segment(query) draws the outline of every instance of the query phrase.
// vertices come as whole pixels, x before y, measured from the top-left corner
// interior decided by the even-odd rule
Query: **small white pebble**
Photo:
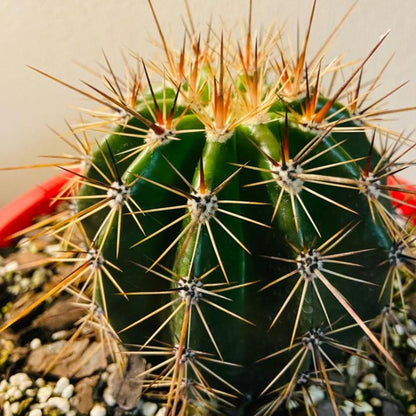
[[[408,410],[408,414],[412,415],[415,414],[416,414],[416,405],[414,404],[413,404],[409,406]]]
[[[54,390],[53,389],[54,394],[60,395],[67,386],[70,385],[70,382],[68,378],[66,377],[61,377],[56,383]]]
[[[13,402],[20,399],[23,395],[20,389],[17,387],[13,385],[11,385],[5,394],[5,399],[11,401],[9,402]]]
[[[115,399],[111,393],[110,389],[108,387],[104,390],[103,394],[103,398],[106,404],[111,407],[115,405],[116,404],[116,400]]]
[[[64,388],[61,394],[61,398],[62,397],[66,399],[68,399],[73,396],[74,390],[74,386],[71,384],[70,384]]]
[[[24,373],[18,373],[11,375],[9,378],[9,383],[14,386],[18,386],[23,379],[27,377],[28,376]]]
[[[11,413],[14,414],[18,414],[19,412],[20,403],[18,402],[13,402],[15,403],[11,403],[10,408]]]
[[[45,277],[45,273],[42,273],[38,271],[35,271],[32,276],[31,282],[32,280],[32,286],[36,288],[37,287],[38,287],[44,283],[46,279]]]
[[[106,410],[102,405],[96,404],[90,411],[89,415],[92,416],[105,416],[106,414]]]
[[[370,385],[377,383],[378,380],[377,379],[376,375],[372,373],[365,375],[362,379],[363,382]]]
[[[0,393],[3,392],[4,392],[8,389],[9,383],[8,384],[7,380],[4,379],[0,381]]]
[[[297,409],[299,406],[298,402],[297,402],[294,400],[289,400],[288,405],[287,403],[287,407],[289,411],[293,409]]]
[[[42,411],[39,409],[32,409],[28,414],[28,416],[42,416]]]
[[[54,332],[51,336],[51,338],[55,341],[59,340],[64,339],[67,337],[67,331],[65,330],[59,330],[61,331]]]
[[[347,371],[348,375],[353,376],[357,374],[357,371],[359,363],[359,359],[357,356],[353,355],[348,359]]]
[[[40,388],[40,387],[44,387],[45,385],[45,380],[43,378],[39,378],[35,380],[35,385]]]
[[[374,407],[381,407],[383,403],[382,402],[379,398],[374,397],[370,399],[370,404]]]
[[[3,403],[3,416],[13,416],[13,414],[11,410],[11,404],[7,401]]]
[[[23,392],[19,389],[18,388],[15,392],[14,396],[14,400],[16,400],[16,401],[21,399],[23,396]]]
[[[354,402],[353,402],[349,400],[345,400],[344,402],[344,406],[351,408],[351,409],[354,408],[355,405]]]
[[[17,373],[9,377],[9,383],[14,386],[15,386],[21,390],[25,390],[32,385],[32,381],[26,373]]]
[[[369,412],[373,412],[373,408],[372,407],[368,402],[363,401],[361,402],[356,403],[355,408],[356,412],[365,413]]]
[[[397,348],[398,347],[401,345],[401,341],[400,337],[396,334],[391,334],[391,338],[393,346]]]
[[[308,395],[313,404],[315,404],[324,399],[325,398],[325,394],[323,390],[317,386],[311,385],[308,389],[309,394]]]
[[[159,409],[155,416],[165,416],[166,410],[166,409],[167,408],[163,407]]]
[[[61,397],[50,397],[47,402],[47,405],[51,407],[54,407],[65,413],[69,411],[70,407],[69,402],[68,400]]]
[[[416,351],[416,335],[411,335],[413,336],[408,337],[407,341],[407,345],[413,349],[415,349]]]
[[[27,278],[22,278],[20,282],[20,287],[25,291],[30,288],[31,284],[31,280]]]
[[[355,399],[358,401],[360,401],[364,399],[364,396],[361,390],[360,389],[356,389],[355,394]]]
[[[31,350],[34,350],[38,348],[42,345],[41,340],[39,338],[35,338],[30,342],[30,346],[29,344]]]
[[[416,324],[413,320],[409,319],[407,321],[407,328],[409,332],[414,333],[416,330]]]
[[[36,390],[32,388],[30,389],[26,389],[25,392],[26,396],[31,397],[35,397],[36,395]]]
[[[345,415],[346,416],[351,416],[352,414],[353,409],[350,407],[343,405],[342,405],[338,408],[342,410]]]
[[[149,402],[145,402],[142,407],[141,409],[143,416],[154,416],[158,408],[158,406],[154,403]]]
[[[7,292],[15,296],[19,295],[20,293],[20,288],[16,283],[15,285],[11,285],[6,288]]]
[[[17,269],[19,265],[17,261],[11,261],[5,265],[3,269],[4,271],[4,273],[12,272],[16,270]]]
[[[403,326],[400,324],[396,324],[394,327],[396,331],[396,332],[399,336],[403,336],[405,332]]]
[[[52,395],[53,389],[50,385],[46,385],[46,386],[39,388],[37,395],[37,400],[38,398],[39,403],[45,403],[50,397]]]

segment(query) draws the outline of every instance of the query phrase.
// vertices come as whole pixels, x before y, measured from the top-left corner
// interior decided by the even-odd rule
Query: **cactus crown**
[[[137,57],[137,68],[128,67],[126,80],[115,74],[107,58],[103,89],[87,84],[83,90],[36,70],[105,106],[92,113],[93,121],[69,128],[79,153],[68,164],[56,163],[74,176],[58,197],[76,202],[57,219],[41,222],[34,239],[46,233],[57,235],[70,259],[76,263],[75,270],[31,306],[30,311],[47,298],[68,287],[89,298],[92,311],[100,310],[100,325],[113,336],[102,338],[131,353],[144,355],[153,366],[144,372],[145,394],[157,394],[166,402],[166,415],[244,412],[266,416],[303,406],[312,411],[311,385],[324,391],[338,415],[339,395],[335,373],[341,373],[347,355],[374,358],[373,350],[392,372],[401,372],[389,344],[368,322],[402,305],[411,285],[414,262],[414,238],[409,226],[398,221],[390,191],[407,192],[394,177],[404,166],[402,160],[411,141],[373,123],[385,110],[376,108],[381,102],[369,102],[379,77],[364,88],[362,70],[387,36],[383,35],[366,57],[334,92],[331,81],[343,67],[339,58],[325,65],[322,50],[307,60],[308,42],[315,10],[314,2],[301,51],[294,56],[285,50],[280,31],[269,31],[264,37],[253,40],[250,17],[244,45],[231,43],[229,33],[215,33],[210,26],[205,42],[191,20],[180,51],[170,47],[156,18],[166,60],[146,62]],[[94,146],[89,144],[85,131],[106,132],[104,139]],[[358,347],[365,334],[368,353]],[[150,72],[162,81],[151,81]]]

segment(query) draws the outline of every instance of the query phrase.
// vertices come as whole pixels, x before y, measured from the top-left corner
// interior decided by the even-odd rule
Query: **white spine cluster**
[[[360,183],[359,184],[359,190],[360,192],[368,197],[373,200],[377,200],[380,196],[381,192],[381,184],[380,180],[375,177],[373,173],[369,173],[367,176],[363,176]]]
[[[158,143],[159,145],[166,142],[170,137],[174,137],[176,133],[177,132],[173,129],[168,129],[164,126],[161,126],[157,124],[157,126],[161,129],[161,133],[158,133],[154,130],[150,128],[147,134],[145,139],[145,143],[148,144]]]
[[[303,181],[299,178],[303,171],[302,167],[298,164],[296,164],[293,160],[289,160],[284,166],[273,167],[272,172],[273,176],[276,180],[277,184],[288,192],[291,193],[298,194],[302,191],[303,187]]]
[[[296,261],[298,265],[299,272],[303,278],[307,280],[311,280],[317,277],[315,273],[316,270],[321,270],[323,266],[323,261],[322,261],[320,253],[314,249],[311,249],[306,252],[302,252],[297,256]]]
[[[196,279],[186,277],[178,280],[178,286],[180,289],[178,293],[179,297],[184,301],[191,304],[195,304],[199,302],[199,301],[202,296],[201,289],[203,285],[202,282]]]
[[[217,196],[209,193],[207,194],[202,194],[198,193],[193,196],[188,202],[188,206],[192,216],[192,220],[203,224],[210,220],[210,218],[214,216],[216,211],[218,208],[218,201]]]
[[[109,206],[111,209],[116,208],[123,206],[128,197],[130,193],[130,188],[126,185],[122,183],[118,182],[113,182],[109,188],[107,192],[107,196],[110,200]]]
[[[87,260],[89,260],[90,264],[90,265],[94,270],[100,268],[105,262],[105,261],[102,255],[98,250],[94,248],[89,248],[87,256]]]

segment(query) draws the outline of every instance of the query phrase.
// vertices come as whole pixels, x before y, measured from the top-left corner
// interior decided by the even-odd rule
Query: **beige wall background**
[[[115,68],[122,71],[121,51],[133,50],[145,58],[154,58],[158,52],[151,40],[158,38],[147,0],[0,0],[0,135],[1,141],[0,166],[31,164],[40,160],[37,156],[58,154],[67,149],[46,126],[65,132],[64,119],[70,122],[78,121],[78,113],[75,107],[87,105],[84,98],[30,70],[26,65],[31,65],[79,86],[79,79],[90,80],[94,78],[75,62],[80,62],[95,69],[103,60],[103,49]],[[384,76],[379,91],[380,96],[409,79],[409,84],[387,100],[389,107],[396,108],[416,105],[416,55],[415,38],[416,0],[359,0],[336,39],[330,53],[334,57],[342,53],[350,60],[364,58],[381,35],[391,28],[391,33],[366,69],[365,76],[368,79],[374,76],[394,52],[394,58]],[[273,20],[286,24],[287,30],[295,40],[297,23],[303,36],[312,3],[312,0],[253,0],[253,29],[266,29]],[[188,0],[195,20],[204,30],[211,17],[215,28],[236,26],[245,21],[248,9],[248,0]],[[318,0],[316,16],[312,30],[310,51],[313,53],[352,4],[352,0]],[[56,173],[48,168],[27,171],[0,172],[0,207],[17,195]],[[185,14],[184,0],[152,0],[163,28],[180,45],[182,38],[182,18]],[[416,126],[416,112],[397,114],[384,124],[408,135]],[[413,168],[403,175],[416,183],[416,172]]]

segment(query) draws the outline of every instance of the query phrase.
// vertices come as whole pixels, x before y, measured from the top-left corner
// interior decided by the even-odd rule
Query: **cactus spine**
[[[168,48],[162,33],[166,62],[139,63],[139,68],[125,82],[115,75],[108,62],[104,90],[88,85],[89,92],[71,86],[109,108],[111,114],[81,128],[108,132],[91,153],[83,155],[68,198],[76,202],[76,211],[46,230],[62,236],[63,243],[81,265],[48,295],[72,284],[101,306],[104,314],[127,350],[145,356],[154,366],[144,373],[149,391],[157,391],[166,401],[166,416],[206,411],[222,414],[245,407],[247,414],[275,414],[297,400],[312,408],[307,389],[312,383],[324,389],[337,414],[338,410],[332,375],[348,354],[356,355],[358,341],[365,335],[391,371],[400,371],[386,343],[373,333],[368,322],[379,315],[386,304],[389,310],[402,301],[407,288],[399,287],[412,274],[413,238],[396,219],[388,190],[403,188],[386,184],[401,168],[399,144],[407,144],[405,139],[372,126],[371,119],[379,114],[369,101],[374,83],[366,91],[361,83],[362,70],[384,40],[384,36],[335,92],[324,82],[338,71],[337,64],[324,65],[322,55],[307,62],[306,55],[315,3],[300,54],[294,58],[280,50],[278,34],[268,34],[264,39],[253,41],[250,22],[245,47],[229,45],[222,33],[203,43],[197,31],[188,34],[180,52]],[[159,84],[150,80],[149,67],[163,79]],[[81,149],[86,149],[77,130],[72,131]],[[82,245],[70,239],[75,234],[84,236]]]

